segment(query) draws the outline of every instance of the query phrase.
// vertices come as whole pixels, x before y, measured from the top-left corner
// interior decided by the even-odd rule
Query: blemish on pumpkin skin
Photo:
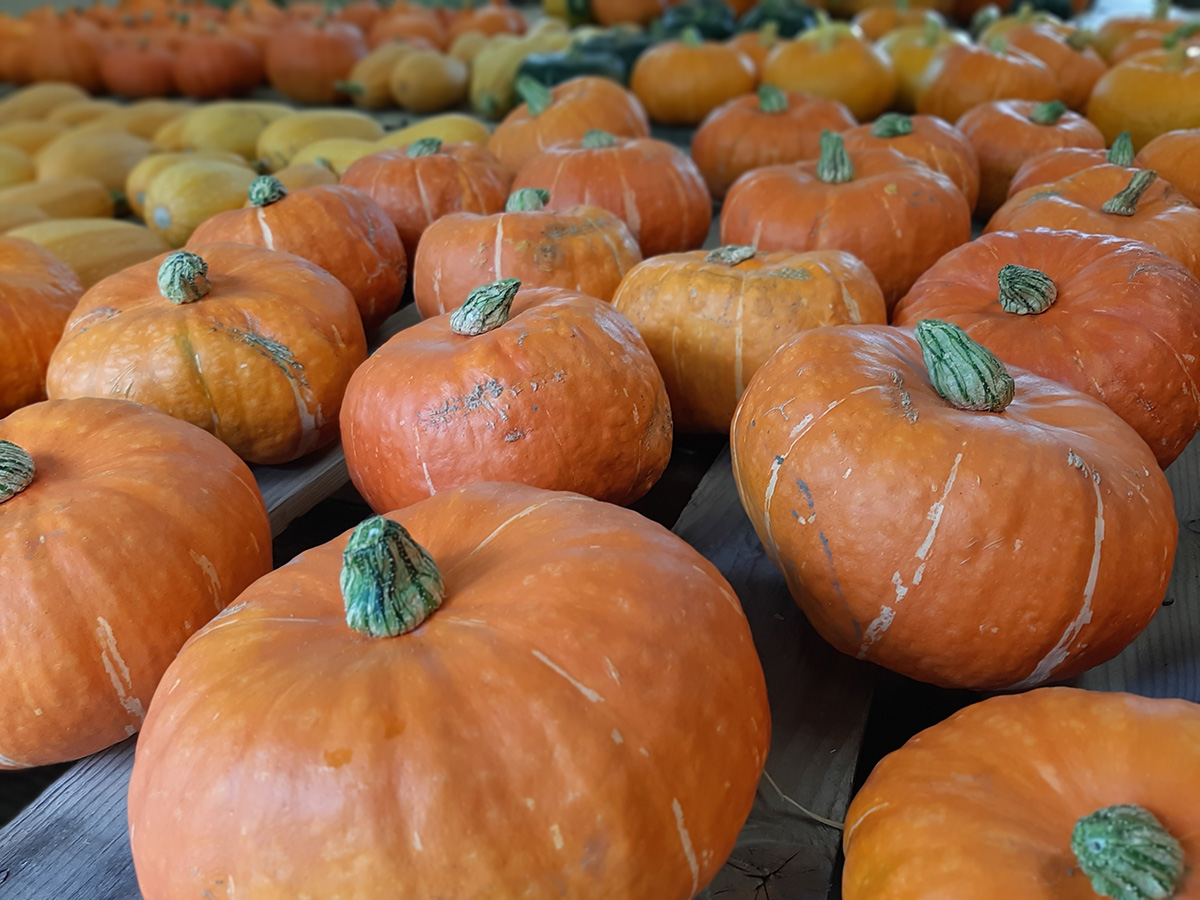
[[[324,755],[325,764],[330,767],[335,768],[339,768],[349,763],[353,755],[353,750],[343,748],[338,750],[326,751]]]

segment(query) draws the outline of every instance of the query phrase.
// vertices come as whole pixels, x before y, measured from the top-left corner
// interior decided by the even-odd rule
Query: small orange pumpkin
[[[1195,205],[1200,206],[1200,167],[1196,164],[1200,156],[1200,128],[1186,130],[1178,130],[1165,133],[1148,142],[1137,155],[1137,165],[1153,169],[1174,186]]]
[[[1200,127],[1200,104],[1194,101],[1200,94],[1200,48],[1191,48],[1182,42],[1170,50],[1159,50],[1140,54],[1113,67],[1097,82],[1087,106],[1087,115],[1099,128],[1107,140],[1112,140],[1121,131],[1130,131],[1135,149],[1140,149],[1155,138],[1170,131]]]
[[[312,22],[295,22],[279,31],[269,45],[266,57],[266,73],[271,85],[293,101],[314,105],[330,105],[341,97],[338,85],[345,80],[358,61],[367,55],[368,47],[361,31],[348,23],[329,22],[319,18]]]
[[[1071,110],[1080,111],[1084,109],[1095,85],[1109,68],[1104,60],[1088,43],[1090,36],[1087,32],[1077,31],[1065,35],[1057,28],[1051,25],[1035,23],[1016,27],[1007,32],[1005,37],[1010,46],[1026,52],[1042,61],[1051,71],[1058,81],[1061,99]]]
[[[637,59],[630,78],[630,86],[654,122],[667,125],[695,125],[719,106],[754,89],[757,79],[757,69],[752,59],[732,45],[714,41],[703,41],[695,28],[688,27],[679,40],[666,41],[650,48]]]
[[[1022,163],[1015,173],[1009,186],[1008,198],[1029,187],[1051,183],[1097,165],[1108,163],[1129,168],[1134,166],[1135,156],[1128,131],[1123,132],[1108,149],[1087,149],[1079,147],[1054,148],[1035,154]]]
[[[925,82],[927,70],[941,49],[955,44],[968,45],[971,40],[964,33],[941,25],[936,20],[930,19],[921,27],[909,26],[892,31],[879,40],[877,45],[891,60],[897,76],[897,89],[894,105],[899,112],[912,113],[916,108],[916,99]]]
[[[935,10],[910,6],[908,0],[896,0],[892,5],[872,5],[858,12],[852,20],[852,25],[858,27],[868,40],[878,41],[889,33],[901,28],[912,27],[924,29],[930,21],[944,28],[946,23],[943,17]]]
[[[1003,39],[998,38],[989,46],[950,45],[938,52],[929,66],[917,93],[916,109],[919,113],[937,116],[949,122],[955,122],[976,106],[996,100],[1023,99],[1044,102],[1060,99],[1061,90],[1054,74],[1041,60],[1021,50],[1009,47]]]

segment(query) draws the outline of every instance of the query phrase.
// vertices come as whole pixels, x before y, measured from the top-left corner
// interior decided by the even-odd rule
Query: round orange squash
[[[407,259],[395,226],[380,207],[366,195],[353,188],[341,185],[320,185],[289,192],[278,178],[260,175],[248,188],[249,208],[221,212],[200,225],[189,240],[188,245],[229,241],[294,254],[311,262],[333,275],[351,292],[367,330],[377,327],[399,306],[407,275]]]
[[[422,233],[432,222],[449,213],[464,211],[488,214],[503,210],[512,176],[489,151],[472,143],[445,144],[438,138],[423,138],[403,147],[366,156],[354,162],[343,175],[341,184],[358,189],[372,198],[387,214],[397,228],[408,260],[413,259]]]
[[[1121,131],[1129,131],[1136,149],[1140,149],[1155,138],[1170,131],[1200,127],[1200,103],[1195,102],[1200,93],[1200,49],[1180,43],[1174,49],[1153,51],[1140,54],[1113,67],[1097,82],[1087,105],[1087,115],[1105,135],[1106,140],[1112,140]]]
[[[1167,132],[1155,138],[1145,145],[1136,157],[1139,166],[1157,171],[1162,177],[1173,185],[1195,205],[1200,206],[1200,167],[1195,163],[1200,157],[1200,128]]]
[[[589,130],[598,129],[623,137],[649,137],[649,125],[646,113],[636,96],[606,78],[587,76],[573,78],[549,89],[528,75],[517,78],[515,89],[524,102],[510,112],[496,128],[488,141],[488,148],[514,174],[538,153],[561,142],[581,139]]]
[[[163,900],[262,884],[283,896],[390,900],[397,897],[570,897],[574,900],[687,900],[706,886],[725,862],[754,799],[771,732],[763,674],[738,600],[717,570],[679,538],[635,513],[579,496],[516,485],[476,484],[370,520],[256,582],[230,611],[189,643],[163,681],[177,687],[156,697],[137,749],[129,801],[132,852],[142,894]]]
[[[1172,567],[1178,528],[1171,491],[1151,451],[1132,428],[1097,400],[1066,386],[1005,365],[953,324],[931,319],[918,323],[916,335],[895,327],[853,326],[806,331],[779,350],[750,382],[733,422],[733,466],[740,497],[763,543],[782,570],[799,605],[819,633],[840,651],[939,686],[984,690],[1028,687],[1073,676],[1111,658],[1137,636],[1161,606]],[[864,523],[871,523],[871,538],[864,541]]]
[[[703,41],[697,29],[688,27],[680,40],[669,40],[653,46],[638,57],[630,77],[630,86],[653,121],[666,125],[694,125],[700,122],[713,110],[734,98],[753,90],[757,81],[757,70],[753,60],[734,46],[716,41]]]
[[[720,214],[721,243],[753,246],[762,251],[827,249],[848,251],[865,263],[875,276],[891,309],[922,273],[948,251],[970,240],[971,214],[965,197],[949,178],[896,151],[882,149],[846,150],[841,136],[828,131],[823,134],[820,160],[787,166],[772,166],[747,173],[732,186]]]
[[[1192,785],[1200,760],[1200,706],[1186,701],[1056,687],[984,700],[927,729],[878,764],[852,803],[845,822],[844,900],[923,900],[934,882],[946,895],[965,900],[1061,900],[1119,896],[1189,900],[1200,894],[1200,813]],[[1121,893],[1120,885],[1143,886]]]
[[[231,451],[206,433],[141,405],[113,400],[81,400],[38,402],[0,420],[0,501],[6,536],[0,567],[7,593],[0,607],[0,671],[8,688],[0,700],[0,770],[58,763],[94,753],[137,732],[162,674],[187,639],[271,567],[271,531],[263,501],[250,471]]]
[[[342,438],[351,477],[361,494],[376,511],[407,506],[434,493],[478,481],[513,481],[556,490],[569,490],[624,505],[644,495],[664,471],[671,452],[672,426],[666,388],[653,360],[634,327],[608,303],[557,287],[521,290],[515,278],[477,288],[455,312],[426,320],[394,336],[355,373],[347,390],[341,418]]]
[[[976,106],[996,100],[1023,99],[1044,102],[1060,99],[1061,90],[1054,74],[1041,60],[1021,50],[1009,47],[1003,39],[997,39],[989,46],[951,44],[937,53],[929,65],[917,89],[916,108],[917,113],[937,116],[949,122],[957,122],[963,115]]]
[[[691,154],[715,199],[722,199],[734,181],[747,171],[765,166],[796,162],[819,156],[821,131],[845,132],[857,123],[843,103],[797,92],[786,93],[771,85],[761,85],[756,93],[734,99],[713,111],[697,129],[692,139]]]
[[[727,246],[715,250],[663,255],[641,263],[626,276],[613,299],[614,306],[632,322],[645,341],[665,380],[677,431],[727,433],[739,398],[751,377],[780,346],[805,329],[842,324],[886,324],[887,314],[882,291],[866,266],[847,252],[829,251],[757,253],[752,247]]]
[[[561,143],[534,157],[516,174],[513,189],[534,188],[549,190],[551,209],[564,209],[580,205],[595,205],[622,217],[638,241],[643,257],[698,248],[705,242],[712,221],[712,202],[703,179],[693,160],[682,150],[668,142],[646,138],[619,138],[599,130],[588,132],[581,140]]]
[[[1061,99],[1071,110],[1080,111],[1084,109],[1095,85],[1107,70],[1108,66],[1103,59],[1088,43],[1090,36],[1088,32],[1078,31],[1064,35],[1058,27],[1043,23],[1031,23],[1017,26],[1005,33],[1005,38],[1010,46],[1026,52],[1042,61],[1053,73],[1059,84]]]
[[[992,233],[947,254],[917,282],[895,310],[894,324],[907,327],[929,317],[952,322],[1007,362],[1089,394],[1106,404],[1138,432],[1164,468],[1174,461],[1200,428],[1200,282],[1187,268],[1146,244],[1115,237],[1044,230]]]
[[[1029,187],[1051,183],[1097,165],[1108,163],[1129,168],[1133,166],[1135,157],[1129,132],[1122,132],[1108,149],[1087,149],[1079,147],[1054,148],[1032,155],[1022,163],[1013,176],[1008,189],[1009,197]]]
[[[332,275],[291,254],[232,243],[215,243],[161,256],[106,278],[88,291],[76,307],[50,362],[46,384],[51,398],[108,397],[132,400],[156,408],[210,431],[250,463],[275,464],[292,461],[337,439],[337,413],[349,375],[367,356],[361,319],[350,293]]]
[[[467,212],[448,215],[431,224],[421,239],[413,268],[413,293],[418,309],[425,318],[456,310],[476,286],[507,278],[519,279],[526,288],[551,287],[567,288],[608,302],[627,272],[643,259],[637,243],[623,221],[613,213],[595,206],[579,206],[561,210],[547,210],[548,191],[526,188],[511,194],[504,212],[488,216]]]
[[[980,193],[976,211],[982,218],[989,217],[1006,201],[1013,176],[1023,163],[1035,154],[1047,150],[1074,147],[1101,151],[1105,145],[1104,137],[1093,124],[1079,114],[1068,111],[1066,105],[1059,100],[1042,103],[1026,100],[1000,100],[978,105],[962,116],[955,125],[973,146],[980,165]]]
[[[64,263],[47,251],[26,240],[0,236],[0,350],[6,363],[0,370],[0,419],[17,409],[45,398],[45,376],[48,362],[69,317],[84,291],[77,275]]]

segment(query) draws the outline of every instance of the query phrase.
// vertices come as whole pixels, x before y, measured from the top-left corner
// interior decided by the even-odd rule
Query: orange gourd
[[[181,93],[189,97],[206,100],[244,96],[260,85],[264,78],[264,64],[262,55],[253,42],[246,38],[213,29],[193,33],[185,39],[174,57],[173,77]]]
[[[923,86],[927,70],[938,53],[944,48],[954,44],[968,45],[970,41],[966,35],[930,19],[922,27],[911,26],[900,28],[885,35],[875,45],[886,54],[892,63],[897,75],[897,91],[893,106],[898,112],[911,113],[916,109],[916,96]]]
[[[337,101],[341,95],[337,84],[344,81],[359,60],[367,55],[368,48],[361,31],[353,25],[319,19],[309,22],[296,22],[281,30],[270,44],[266,56],[266,73],[271,85],[293,101],[315,105],[328,105]]]
[[[1029,24],[1016,27],[1006,33],[1005,38],[1010,46],[1026,52],[1042,61],[1056,77],[1060,91],[1060,99],[1072,110],[1083,111],[1094,87],[1107,70],[1108,66],[1100,55],[1087,43],[1089,36],[1087,32],[1075,32],[1065,35],[1054,26],[1045,24]]]
[[[1055,148],[1035,154],[1022,163],[1012,178],[1008,192],[1009,197],[1029,187],[1051,183],[1075,174],[1085,169],[1106,163],[1128,167],[1133,167],[1135,156],[1128,132],[1121,134],[1109,149],[1088,149],[1077,147]]]
[[[1110,142],[1120,131],[1130,131],[1135,149],[1140,149],[1155,138],[1170,131],[1200,127],[1200,105],[1194,101],[1200,94],[1200,48],[1191,48],[1180,42],[1174,49],[1153,51],[1138,55],[1113,67],[1097,82],[1087,106],[1087,115]]]
[[[1172,184],[1195,205],[1200,206],[1200,168],[1195,164],[1200,157],[1200,127],[1195,129],[1171,131],[1156,137],[1144,146],[1137,156],[1137,165],[1157,171],[1166,180]]]
[[[100,59],[100,75],[109,92],[131,99],[169,96],[175,93],[176,87],[173,71],[175,56],[168,48],[152,43],[149,38],[143,37],[135,41],[113,44],[104,51]]]
[[[916,109],[918,113],[937,116],[949,122],[956,122],[966,113],[975,107],[995,100],[1021,99],[1045,102],[1060,99],[1061,89],[1054,74],[1042,61],[1024,51],[1009,47],[1003,39],[998,38],[989,46],[951,45],[938,52],[931,62],[917,90]]]
[[[695,125],[713,110],[734,98],[752,91],[757,81],[757,69],[752,59],[733,46],[715,41],[703,41],[695,28],[687,28],[680,40],[671,40],[655,45],[638,57],[630,77],[630,86],[653,121],[667,125]]]

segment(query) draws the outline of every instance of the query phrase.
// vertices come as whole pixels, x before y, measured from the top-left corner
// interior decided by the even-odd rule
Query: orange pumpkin
[[[97,752],[138,732],[161,675],[188,638],[271,567],[271,531],[263,501],[250,471],[228,448],[200,430],[145,407],[123,401],[86,399],[36,403],[0,421],[0,490],[8,549],[0,562],[7,600],[0,608],[0,671],[9,687],[0,701],[0,770],[59,763]],[[148,557],[158,561],[152,566],[138,565]]]
[[[882,116],[870,125],[858,126],[842,133],[847,150],[872,149],[890,149],[921,162],[931,169],[949,177],[962,192],[970,208],[974,209],[980,190],[980,165],[974,149],[962,132],[937,118],[929,116],[909,116],[893,113]]]
[[[264,882],[284,896],[383,898],[566,896],[579,900],[685,900],[703,889],[723,864],[752,805],[768,746],[769,716],[762,670],[737,598],[717,570],[684,542],[636,513],[581,497],[516,485],[477,484],[365,522],[349,534],[307,552],[244,592],[237,606],[190,642],[163,680],[179,687],[156,698],[137,749],[129,799],[131,846],[142,894],[159,899]],[[462,854],[462,835],[471,835],[471,856]],[[449,697],[461,698],[452,716],[445,709]],[[300,810],[320,809],[320,825]]]
[[[394,224],[374,201],[356,189],[340,185],[320,185],[289,192],[277,177],[261,176],[249,186],[249,208],[220,212],[199,226],[189,239],[188,246],[226,241],[257,246],[294,254],[311,262],[333,275],[351,292],[367,330],[377,327],[399,306],[407,276],[407,258]]]
[[[189,97],[206,100],[244,96],[262,84],[264,76],[263,57],[257,47],[247,38],[215,31],[195,33],[188,37],[174,56],[173,77],[181,93]]]
[[[1084,109],[1095,85],[1107,70],[1108,66],[1100,55],[1088,45],[1088,32],[1075,32],[1065,36],[1055,26],[1044,24],[1029,24],[1016,27],[1007,32],[1005,37],[1010,46],[1026,52],[1042,61],[1054,75],[1058,82],[1061,100],[1072,110],[1080,111]]]
[[[908,0],[897,0],[893,5],[873,5],[859,11],[852,20],[852,24],[858,28],[868,40],[878,41],[889,33],[901,28],[911,27],[924,28],[930,21],[944,28],[946,23],[943,17],[935,10],[909,6]]]
[[[506,5],[488,4],[475,9],[470,9],[457,18],[449,30],[448,38],[450,43],[463,34],[473,31],[488,35],[505,34],[522,35],[526,30],[526,20],[521,11]]]
[[[175,56],[168,48],[152,43],[149,38],[144,37],[134,41],[116,43],[105,49],[100,59],[100,74],[108,92],[132,99],[169,96],[175,93],[176,87],[173,73]]]
[[[1119,238],[1045,229],[989,234],[946,255],[918,281],[896,309],[893,324],[905,326],[930,317],[952,322],[1007,362],[1089,394],[1106,404],[1137,431],[1165,469],[1184,449],[1200,427],[1200,282],[1187,268],[1146,244]]]
[[[891,60],[897,76],[897,91],[893,106],[900,112],[910,113],[916,110],[916,98],[924,83],[927,70],[938,53],[944,48],[955,44],[968,45],[970,41],[969,37],[960,31],[948,28],[933,19],[928,19],[923,26],[909,26],[892,31],[879,40],[877,45]]]
[[[603,131],[590,131],[582,140],[558,144],[530,160],[516,176],[513,188],[541,188],[550,191],[550,208],[559,210],[579,205],[599,206],[621,217],[635,236],[644,257],[696,248],[706,240],[712,219],[711,200],[701,174],[687,154],[668,142],[644,138],[618,138]]]
[[[953,324],[932,319],[920,322],[915,334],[895,327],[853,326],[806,331],[779,350],[750,382],[733,423],[733,466],[740,497],[757,532],[816,631],[840,651],[939,686],[983,690],[1028,687],[1073,676],[1116,655],[1145,627],[1162,603],[1172,566],[1178,530],[1170,488],[1152,453],[1135,431],[1099,401],[1068,387],[1005,365]],[[861,539],[864,521],[882,522],[869,541]]]
[[[481,481],[511,481],[556,490],[569,490],[623,505],[640,498],[658,480],[670,457],[672,438],[671,416],[664,382],[636,329],[607,302],[559,288],[529,288],[516,295],[521,282],[510,278],[474,290],[454,313],[429,318],[393,337],[356,372],[347,390],[340,423],[350,476],[361,494],[376,511],[408,506],[435,493]]]
[[[75,272],[50,253],[28,241],[0,236],[0,346],[5,363],[0,372],[0,419],[17,409],[45,398],[45,373],[50,356],[72,311],[83,293],[83,288]]]
[[[919,900],[927,895],[921,886],[936,882],[949,896],[979,900],[1117,897],[1118,884],[1141,885],[1124,896],[1194,898],[1200,890],[1200,870],[1196,866],[1200,817],[1189,780],[1200,764],[1200,706],[1184,701],[1057,687],[985,700],[922,732],[879,763],[853,801],[846,817],[844,900]]]
[[[1180,43],[1174,49],[1153,51],[1138,55],[1113,67],[1096,84],[1087,107],[1087,115],[1110,141],[1121,131],[1130,131],[1135,149],[1140,149],[1155,138],[1170,131],[1200,127],[1200,104],[1194,101],[1200,94],[1200,48]]]
[[[1060,101],[1041,103],[1025,100],[1001,100],[975,106],[958,120],[957,127],[972,145],[979,160],[981,177],[979,201],[976,210],[981,217],[990,216],[1006,201],[1013,176],[1023,163],[1036,153],[1059,148],[1075,147],[1102,151],[1106,143],[1099,130],[1082,116],[1068,111],[1066,105]]]
[[[1020,165],[1010,182],[1008,196],[1012,196],[1029,187],[1051,183],[1075,174],[1085,169],[1106,163],[1127,167],[1133,167],[1135,156],[1128,132],[1123,132],[1108,149],[1088,149],[1077,147],[1055,148],[1033,155]]]
[[[756,73],[761,74],[771,50],[780,42],[778,23],[769,20],[760,30],[742,32],[729,39],[727,43],[751,59],[755,66]]]
[[[385,211],[397,228],[408,259],[414,259],[419,238],[427,227],[442,216],[460,211],[490,214],[503,210],[512,176],[487,149],[471,143],[445,144],[438,138],[424,138],[404,147],[366,156],[353,163],[343,175],[341,183],[366,193]]]
[[[672,4],[673,0],[590,0],[589,11],[597,23],[603,26],[610,26],[626,24],[646,25]]]
[[[1170,19],[1171,0],[1154,0],[1152,16],[1114,16],[1106,19],[1094,33],[1093,44],[1102,57],[1108,59],[1119,44],[1138,32],[1157,31],[1162,37],[1176,28],[1179,23]]]
[[[1165,35],[1158,29],[1139,30],[1118,45],[1108,58],[1109,65],[1115,65],[1141,53],[1163,49],[1171,49],[1177,45],[1196,46],[1200,43],[1200,22],[1190,22],[1182,25]]]
[[[377,20],[368,33],[368,46],[373,50],[395,41],[424,41],[434,48],[444,49],[449,46],[446,30],[437,17],[430,11],[419,8],[404,7],[393,11]]]
[[[330,105],[341,97],[337,83],[344,82],[358,60],[366,56],[368,48],[360,30],[351,24],[326,21],[319,18],[312,22],[295,22],[277,33],[269,46],[266,58],[266,73],[272,87],[296,102],[315,105]]]
[[[1172,131],[1156,137],[1144,146],[1137,156],[1137,165],[1155,170],[1194,204],[1200,207],[1200,167],[1195,163],[1200,157],[1200,128]]]
[[[28,39],[29,44],[25,57],[25,74],[34,82],[65,82],[77,85],[91,94],[103,93],[104,83],[100,69],[100,58],[107,40],[99,28],[85,19],[65,13],[59,20],[35,28]]]
[[[581,139],[590,129],[600,129],[622,137],[649,137],[649,124],[645,110],[635,96],[609,79],[589,76],[574,78],[550,88],[527,76],[518,77],[515,87],[524,102],[509,113],[493,132],[487,144],[489,150],[514,174],[538,153],[561,142]]]
[[[692,139],[691,154],[715,199],[722,199],[733,182],[745,172],[761,167],[815,158],[819,155],[821,131],[845,132],[855,126],[855,119],[842,103],[801,93],[786,93],[770,85],[761,85],[755,95],[749,95],[730,101],[712,112],[697,129]]]
[[[276,464],[294,460],[337,439],[337,414],[349,375],[367,356],[362,323],[350,293],[332,275],[293,255],[229,242],[192,246],[192,252],[174,252],[131,267],[96,284],[80,300],[50,361],[46,383],[51,398],[108,397],[132,400],[156,408],[210,431],[250,463]]]
[[[955,122],[976,106],[996,100],[1023,99],[1044,102],[1060,99],[1061,90],[1054,74],[1041,60],[1020,50],[1008,47],[1002,39],[997,39],[991,46],[951,45],[938,52],[929,66],[917,92],[916,109],[919,113],[937,116],[949,122]]]
[[[612,302],[638,329],[665,380],[677,431],[727,433],[738,401],[751,377],[779,347],[803,330],[830,325],[887,323],[887,314],[883,294],[867,267],[849,253],[829,251],[757,253],[752,247],[725,246],[716,250],[660,255],[637,266],[624,278]]]
[[[1193,205],[1169,183],[1157,177],[1152,170],[1139,169],[1133,172],[1122,166],[1104,164],[1089,168],[1050,184],[1028,188],[1013,195],[996,213],[987,225],[986,232],[1027,230],[1037,228],[1081,231],[1094,234],[1108,234],[1149,243],[1186,266],[1200,278],[1200,209]]]
[[[890,310],[923,272],[948,251],[970,240],[970,210],[964,196],[949,178],[894,150],[864,149],[848,153],[840,136],[828,131],[823,136],[820,160],[793,165],[768,167],[745,174],[731,187],[720,215],[721,243],[753,246],[762,251],[831,249],[847,251],[862,260],[877,278]]]
[[[422,237],[414,263],[413,294],[418,308],[425,318],[456,310],[477,285],[510,278],[519,279],[527,288],[556,287],[573,290],[601,300],[610,300],[625,274],[643,258],[626,224],[613,213],[595,206],[579,206],[558,211],[544,208],[550,196],[545,190],[522,189],[510,196],[504,212],[488,216],[465,212],[448,215],[431,224]]]
[[[734,47],[720,42],[702,40],[698,31],[690,26],[679,40],[671,40],[655,45],[638,57],[631,74],[630,85],[653,121],[667,125],[695,125],[719,106],[754,89],[757,79],[757,69],[752,59]]]
[[[864,39],[860,31],[852,26],[827,21],[791,41],[781,42],[769,55],[762,72],[762,80],[783,90],[804,92],[842,102],[858,120],[870,119],[889,109],[898,90],[896,73],[887,55]]]

